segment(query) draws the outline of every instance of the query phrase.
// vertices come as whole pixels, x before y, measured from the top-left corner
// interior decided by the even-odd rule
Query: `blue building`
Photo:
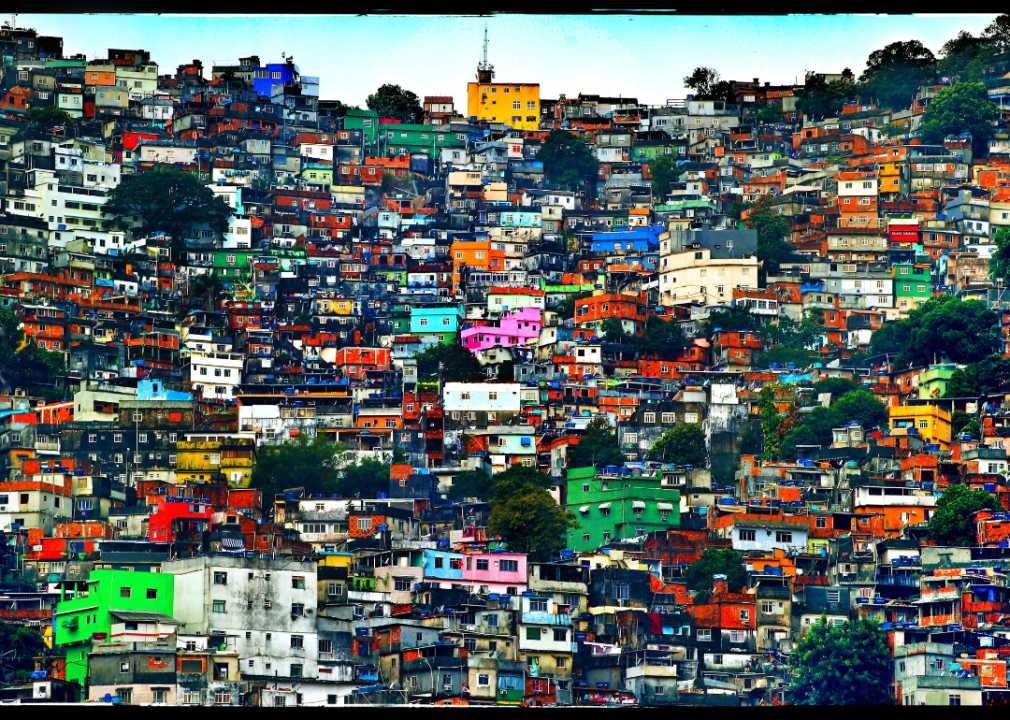
[[[272,86],[284,84],[297,81],[300,75],[297,65],[289,61],[284,63],[269,63],[264,67],[256,69],[253,82],[255,92],[259,95],[271,97],[272,93]]]

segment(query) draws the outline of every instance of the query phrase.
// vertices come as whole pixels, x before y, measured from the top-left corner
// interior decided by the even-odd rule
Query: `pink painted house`
[[[527,587],[527,561],[525,553],[495,553],[483,553],[465,554],[460,584],[471,585],[474,591],[478,591],[481,586],[487,586],[488,592],[515,595],[521,594]]]
[[[483,350],[496,347],[526,346],[530,340],[538,339],[542,323],[542,311],[537,308],[522,308],[513,311],[501,318],[498,325],[488,325],[466,328],[461,333],[461,344],[476,355]]]

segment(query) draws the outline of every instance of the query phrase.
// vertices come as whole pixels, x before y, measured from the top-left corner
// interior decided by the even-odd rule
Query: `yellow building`
[[[504,123],[513,128],[524,130],[535,130],[539,128],[540,110],[539,83],[496,83],[470,82],[468,86],[468,117],[499,123]]]
[[[937,406],[923,404],[892,407],[888,408],[890,436],[919,436],[926,444],[939,444],[942,450],[947,450],[951,440],[951,413]]]
[[[176,443],[177,462],[176,471],[178,482],[209,480],[222,473],[230,486],[237,487],[247,487],[250,483],[256,455],[255,443],[252,439],[223,437],[215,440],[191,441],[181,441]]]

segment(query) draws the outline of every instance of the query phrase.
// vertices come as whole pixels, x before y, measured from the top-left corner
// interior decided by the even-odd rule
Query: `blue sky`
[[[258,54],[263,62],[280,62],[281,51],[293,56],[302,73],[319,77],[321,97],[364,106],[365,97],[383,83],[401,84],[419,95],[453,95],[457,109],[465,113],[466,85],[473,78],[481,55],[484,23],[489,33],[489,56],[500,82],[540,82],[542,97],[576,96],[580,93],[633,96],[645,104],[663,104],[668,99],[685,97],[682,80],[697,65],[713,66],[727,79],[770,81],[774,84],[802,81],[804,71],[837,72],[848,66],[859,76],[869,53],[893,41],[918,39],[937,54],[942,44],[965,28],[977,36],[997,15],[877,15],[734,17],[501,15],[486,18],[449,16],[339,16],[49,15],[21,14],[17,25],[35,28],[42,34],[63,36],[65,53],[85,53],[89,59],[107,56],[108,47],[141,48],[150,51],[162,74],[198,57],[208,73],[213,62],[233,64],[241,56]]]

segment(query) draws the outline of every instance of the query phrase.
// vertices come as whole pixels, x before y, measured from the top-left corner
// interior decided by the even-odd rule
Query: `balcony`
[[[571,615],[567,613],[553,613],[536,611],[538,612],[522,612],[521,622],[525,624],[547,625],[554,626],[572,626],[572,620]]]
[[[919,577],[897,575],[877,575],[874,582],[878,585],[893,587],[919,588]]]

